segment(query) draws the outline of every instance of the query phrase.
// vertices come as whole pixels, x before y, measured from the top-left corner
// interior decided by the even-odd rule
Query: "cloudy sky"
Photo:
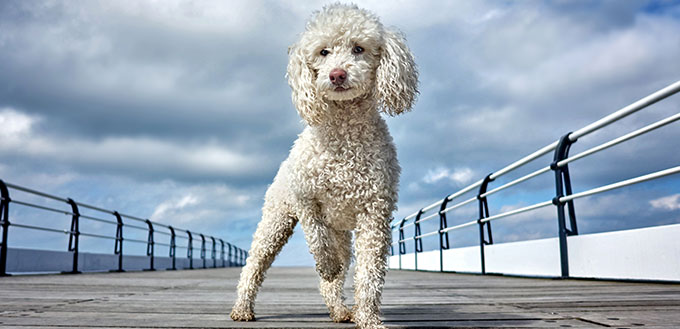
[[[312,11],[320,9],[325,1],[4,1],[0,2],[0,179],[121,212],[221,237],[247,249],[259,217],[264,192],[303,126],[292,105],[285,77],[288,46],[295,42]],[[680,1],[396,1],[357,1],[360,6],[378,13],[384,24],[404,31],[420,69],[420,96],[413,112],[387,120],[397,145],[402,172],[398,218],[411,213],[558,139],[561,135],[577,129],[680,79]],[[680,177],[669,178],[576,201],[579,229],[588,233],[680,222]],[[679,165],[680,131],[677,123],[572,164],[574,190],[579,191]],[[675,96],[578,141],[571,150],[573,154],[679,112],[680,96]],[[496,242],[556,236],[555,209],[546,209],[493,222]],[[548,174],[489,198],[492,214],[553,198],[552,176]],[[65,248],[64,239],[17,229],[10,241],[11,246]],[[300,229],[275,263],[279,265],[311,265]],[[12,206],[12,221],[68,227],[68,216],[49,217]],[[548,156],[498,180],[493,187],[549,164]],[[449,225],[476,218],[475,204],[450,215]],[[475,244],[475,229],[455,233],[454,245]],[[92,226],[92,230],[113,234],[109,226]],[[437,238],[426,242],[427,249],[435,247]],[[15,192],[15,199],[32,197]]]

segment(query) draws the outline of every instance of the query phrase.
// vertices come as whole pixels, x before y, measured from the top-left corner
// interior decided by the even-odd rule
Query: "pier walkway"
[[[352,328],[352,324],[336,324],[329,321],[327,311],[317,290],[318,280],[313,268],[272,268],[258,298],[256,309],[258,321],[246,323],[232,322],[227,315],[233,302],[240,267],[198,270],[85,274],[73,275],[37,275],[0,277],[0,328],[237,328]],[[680,328],[680,284],[670,284],[538,279],[390,270],[385,287],[383,306],[383,319],[389,328],[455,327],[460,328],[597,328],[603,327],[624,328]],[[347,282],[348,303],[352,303],[351,282]]]

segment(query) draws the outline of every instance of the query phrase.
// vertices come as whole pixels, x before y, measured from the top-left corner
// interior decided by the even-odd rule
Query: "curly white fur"
[[[386,260],[391,239],[389,220],[396,207],[400,169],[392,139],[380,112],[395,115],[410,110],[417,94],[418,73],[413,58],[402,37],[398,32],[386,29],[374,14],[351,5],[334,4],[324,8],[311,19],[299,42],[289,48],[288,78],[294,104],[307,126],[294,144],[289,156],[282,164],[266,194],[262,219],[254,235],[251,249],[238,286],[238,297],[231,313],[232,319],[243,321],[254,320],[254,300],[267,270],[280,250],[292,234],[295,225],[300,222],[321,279],[320,291],[335,322],[353,321],[361,328],[380,328],[379,308],[386,269]],[[343,285],[352,256],[351,230],[355,231],[355,307],[351,310],[344,304]],[[343,79],[332,82],[330,77],[335,69],[344,72]]]

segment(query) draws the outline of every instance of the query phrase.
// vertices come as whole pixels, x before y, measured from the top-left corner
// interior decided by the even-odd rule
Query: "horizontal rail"
[[[124,224],[124,227],[134,228],[140,230],[147,231],[148,229],[148,227],[137,226],[132,224]]]
[[[627,134],[605,143],[604,143],[573,156],[561,161],[556,164],[560,167],[564,167],[563,166],[574,161],[616,145],[633,138],[662,127],[674,122],[680,120],[680,113],[677,114],[649,125]]]
[[[567,202],[575,199],[584,197],[604,192],[623,187],[635,184],[644,182],[655,179],[675,174],[680,173],[680,166],[676,166],[668,169],[656,172],[619,182],[596,188],[582,192],[573,194],[566,196],[560,197],[559,200],[561,202]]]
[[[581,137],[589,134],[595,131],[621,119],[627,116],[645,108],[666,98],[680,92],[680,80],[674,83],[619,110],[593,123],[574,132],[570,135],[570,139],[573,141]]]
[[[12,199],[11,202],[20,205],[43,210],[61,214],[68,215],[73,215],[73,213],[69,211],[55,208],[38,205],[27,202]]]
[[[42,227],[30,225],[13,223],[11,225],[15,227],[44,231],[51,232],[67,234],[72,234],[76,232],[74,232],[69,230],[61,229],[57,229]]]
[[[5,182],[5,185],[10,188],[32,194],[59,201],[67,203],[68,201],[67,199],[56,196],[42,192],[31,189],[17,185],[11,183]]]
[[[553,201],[547,201],[525,207],[517,209],[496,215],[487,217],[488,218],[481,219],[480,222],[487,222],[505,217],[522,213],[549,206],[553,205]]]
[[[80,217],[81,218],[89,219],[90,220],[105,223],[115,225],[117,225],[117,222],[116,222],[109,220],[102,219],[81,214]]]
[[[460,229],[475,225],[476,224],[479,222],[476,220],[474,220],[472,221],[457,225],[446,228],[447,229],[440,230],[442,233]]]
[[[93,233],[82,232],[78,233],[82,236],[94,237],[99,238],[111,240],[116,240],[116,238],[114,237],[97,234]]]
[[[83,207],[98,211],[114,215],[114,211],[109,210],[94,206],[90,205],[80,202],[76,202],[76,203],[79,207]]]
[[[149,242],[146,240],[135,239],[129,238],[125,238],[125,241],[135,242],[145,244],[146,244]]]

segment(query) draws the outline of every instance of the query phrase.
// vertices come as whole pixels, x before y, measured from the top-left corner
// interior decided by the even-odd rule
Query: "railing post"
[[[225,256],[224,241],[221,239],[219,239],[221,246],[221,253],[220,257],[222,262],[222,266],[220,267],[225,267]]]
[[[203,234],[199,234],[201,238],[202,241],[201,244],[200,256],[202,260],[203,268],[206,268],[206,252],[205,237]]]
[[[144,221],[147,223],[148,227],[147,254],[146,252],[147,256],[150,256],[150,266],[149,271],[155,271],[154,264],[154,237],[153,232],[154,234],[154,229],[152,223],[148,218]]]
[[[228,247],[228,255],[227,259],[228,263],[228,267],[232,267],[233,266],[232,261],[232,245],[229,243],[227,243]]]
[[[420,209],[414,220],[414,227],[415,225],[414,234],[414,270],[418,271],[418,252],[422,252],[423,251],[422,240],[419,236],[421,235],[420,218],[423,213],[423,209]]]
[[[81,273],[78,270],[79,244],[79,219],[80,215],[79,212],[78,207],[74,200],[69,198],[66,202],[72,207],[72,218],[71,227],[69,235],[69,240],[68,251],[73,251],[73,266],[72,271],[62,273],[74,274]]]
[[[449,236],[448,231],[444,232],[442,231],[448,227],[446,214],[444,211],[449,201],[449,196],[447,195],[443,200],[439,210],[440,220],[439,232],[440,246],[440,272],[443,272],[443,250],[447,250],[450,248],[449,241]]]
[[[406,252],[406,246],[404,241],[403,241],[405,237],[404,235],[404,231],[403,227],[405,223],[406,219],[407,218],[405,218],[401,220],[399,227],[399,242],[398,240],[399,246],[399,268],[401,271],[402,267],[402,257]]]
[[[123,239],[124,241],[123,232],[123,223],[121,215],[116,211],[114,211],[114,215],[116,218],[117,223],[115,243],[114,246],[114,254],[118,256],[118,269],[112,272],[124,272],[123,265]]]
[[[217,266],[216,253],[216,243],[215,238],[211,236],[212,244],[212,248],[211,257],[213,261],[213,268],[216,268]]]
[[[187,230],[188,237],[187,256],[189,260],[190,266],[190,267],[188,268],[193,269],[193,248],[192,244],[193,242],[193,238],[191,232]]]
[[[2,198],[0,201],[0,222],[3,231],[2,236],[2,240],[0,243],[0,276],[8,276],[6,269],[7,260],[8,244],[8,231],[10,224],[8,213],[9,204],[11,200],[10,198],[8,189],[4,181],[0,180],[0,194]]]
[[[394,247],[393,249],[394,244],[391,239],[390,241],[390,256],[394,256]],[[392,237],[393,233],[393,231],[396,226],[390,226],[390,238]],[[391,218],[389,221],[390,224],[394,219],[395,218]]]
[[[169,253],[169,257],[171,257],[172,261],[172,268],[167,269],[170,270],[176,270],[176,233],[173,227],[172,226],[168,226],[168,227],[171,232],[170,242]]]
[[[487,199],[488,198],[480,196],[486,192],[488,183],[494,181],[491,177],[492,174],[488,174],[484,179],[480,187],[477,197],[479,201],[479,217],[478,221],[480,241],[481,269],[481,274],[486,274],[485,255],[484,246],[487,245],[493,244],[493,241],[491,227],[491,223],[481,221],[485,218],[489,217],[489,211]],[[487,230],[488,240],[485,238],[484,229],[485,225]]]
[[[576,140],[572,141],[569,137],[571,133],[562,136],[555,150],[554,156],[554,160],[549,167],[555,172],[555,179],[556,195],[552,202],[557,207],[558,221],[558,230],[560,251],[561,273],[562,278],[569,278],[569,266],[567,237],[578,234],[574,204],[572,200],[566,202],[569,214],[570,228],[567,228],[565,212],[565,203],[558,200],[563,196],[572,194],[572,191],[568,165],[558,166],[559,161],[568,158],[569,149]]]

